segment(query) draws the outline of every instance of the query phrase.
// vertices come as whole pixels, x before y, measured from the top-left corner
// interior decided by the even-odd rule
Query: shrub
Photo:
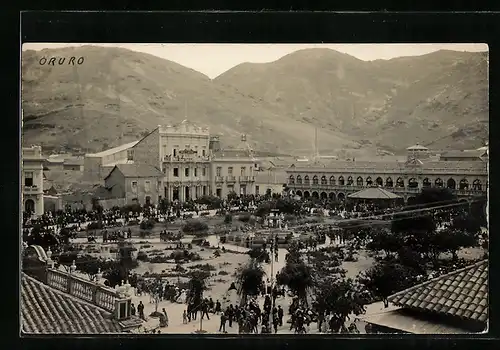
[[[156,221],[152,219],[145,219],[147,220],[143,220],[140,224],[140,228],[143,230],[149,230],[153,229],[156,223]]]
[[[187,274],[189,278],[193,278],[201,280],[204,280],[210,277],[211,277],[211,273],[209,271],[205,271],[196,270],[192,271],[191,271]]]
[[[196,265],[190,266],[189,269],[197,269],[203,271],[215,271],[216,269],[213,265],[207,264],[198,264]]]
[[[203,211],[205,212],[200,212],[199,216],[208,216],[211,214],[207,211]]]
[[[225,271],[219,271],[218,275],[229,275],[229,273]]]
[[[94,230],[103,229],[104,227],[104,226],[102,221],[92,222],[87,226],[87,230]]]
[[[227,224],[233,223],[232,222],[232,215],[230,214],[226,214],[224,219],[224,223]]]
[[[247,223],[250,221],[251,215],[248,213],[244,212],[238,215],[238,220],[242,222]]]
[[[139,251],[137,256],[137,260],[146,262],[150,259],[149,258],[147,253],[143,251]]]
[[[186,233],[190,233],[192,234],[197,233],[202,234],[207,232],[208,230],[208,226],[206,223],[199,220],[189,220],[183,225],[182,230],[182,232]]]
[[[150,244],[146,244],[144,245],[143,245],[139,248],[144,249],[149,248],[152,246]]]
[[[169,262],[170,258],[165,256],[154,256],[148,261],[151,263],[165,263]]]

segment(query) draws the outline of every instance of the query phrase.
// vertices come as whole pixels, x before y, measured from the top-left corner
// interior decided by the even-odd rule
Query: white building
[[[42,156],[42,151],[40,146],[31,146],[33,147],[22,148],[22,163],[21,176],[22,196],[21,198],[24,212],[29,212],[38,216],[44,214],[43,182],[43,165],[45,160]]]

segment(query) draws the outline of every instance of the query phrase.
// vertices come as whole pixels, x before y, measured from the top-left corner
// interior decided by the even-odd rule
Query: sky
[[[422,55],[443,49],[459,51],[480,52],[488,51],[488,44],[440,44],[436,43],[428,44],[139,44],[135,43],[117,44],[84,43],[79,44],[55,43],[28,43],[23,45],[22,50],[39,50],[47,48],[60,48],[64,47],[90,45],[106,47],[119,47],[150,54],[175,62],[205,74],[212,79],[233,67],[244,62],[259,63],[271,62],[295,51],[308,48],[329,48],[355,57],[362,60],[369,61],[379,59],[389,59],[397,57]]]

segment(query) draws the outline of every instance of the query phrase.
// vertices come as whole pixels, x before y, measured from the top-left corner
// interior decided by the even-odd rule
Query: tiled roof
[[[395,305],[403,307],[425,311],[430,311],[476,321],[486,322],[488,315],[488,262],[485,260],[475,264],[427,281],[423,283],[397,293],[389,297],[388,300]]]
[[[117,321],[113,319],[110,313],[96,306],[65,293],[52,288],[33,278],[23,273],[21,279],[21,323],[23,332],[27,333],[46,334],[88,334],[111,333],[123,333],[122,329]]]
[[[118,168],[121,173],[126,177],[138,178],[145,177],[162,177],[165,175],[157,168],[149,165],[141,164],[118,164],[114,167]],[[114,169],[107,175],[109,176]]]

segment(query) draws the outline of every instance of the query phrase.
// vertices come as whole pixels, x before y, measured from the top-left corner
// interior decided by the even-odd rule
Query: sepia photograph
[[[56,43],[32,42],[21,45],[21,208],[19,313],[21,335],[164,334],[312,334],[335,335],[398,334],[476,334],[488,332],[489,292],[488,284],[489,84],[489,48],[483,43],[333,44],[250,44]]]

